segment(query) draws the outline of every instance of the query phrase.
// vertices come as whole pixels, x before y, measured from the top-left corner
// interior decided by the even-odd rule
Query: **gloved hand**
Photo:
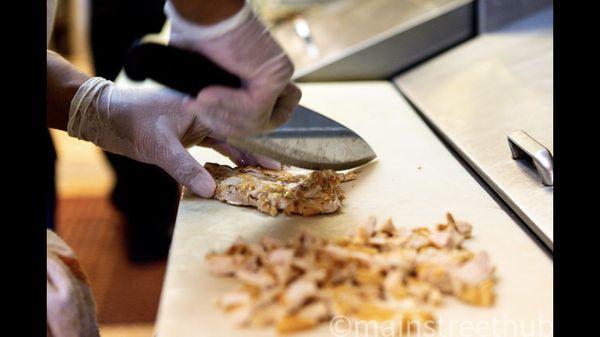
[[[200,53],[230,72],[240,77],[243,83],[240,89],[212,86],[203,89],[195,99],[186,103],[183,108],[189,112],[198,113],[198,120],[216,133],[222,136],[243,136],[271,130],[286,122],[300,99],[302,93],[290,80],[294,70],[292,63],[264,26],[253,13],[248,3],[236,14],[225,20],[211,26],[201,26],[186,20],[180,16],[171,2],[167,1],[164,10],[171,22],[170,45]]]
[[[252,155],[237,149],[225,143],[223,139],[213,136],[210,128],[198,117],[203,111],[193,114],[184,112],[182,108],[190,98],[185,95],[166,88],[131,88],[115,86],[113,82],[97,77],[93,77],[82,84],[71,101],[67,130],[70,136],[89,141],[111,152],[127,156],[136,160],[157,165],[163,169],[180,183],[192,190],[196,194],[207,198],[212,196],[216,187],[214,180],[210,174],[186,151],[186,147],[193,145],[203,145],[214,149],[227,156],[238,165],[258,165],[270,168],[279,168],[280,164],[265,157]]]

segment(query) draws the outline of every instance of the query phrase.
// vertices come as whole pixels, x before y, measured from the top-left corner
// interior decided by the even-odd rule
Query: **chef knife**
[[[362,165],[377,157],[370,146],[356,133],[335,121],[310,109],[299,105],[295,109],[289,121],[272,132],[245,137],[228,137],[227,142],[241,149],[270,157],[286,164],[309,169],[327,169],[342,170]],[[169,46],[148,42],[134,44],[127,56],[124,69],[129,78],[135,81],[142,81],[149,78],[168,87],[195,97],[205,87],[211,85],[219,85],[237,88],[242,87],[242,81],[236,76],[221,68],[203,55]]]

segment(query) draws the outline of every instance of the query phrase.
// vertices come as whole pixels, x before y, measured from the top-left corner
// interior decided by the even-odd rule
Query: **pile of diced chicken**
[[[444,295],[452,295],[467,303],[480,306],[491,306],[494,301],[494,268],[485,252],[474,253],[462,247],[462,242],[470,237],[472,228],[468,223],[455,220],[447,213],[447,223],[438,225],[432,229],[424,227],[412,229],[395,227],[390,219],[378,225],[373,217],[352,235],[336,241],[322,239],[306,232],[284,243],[268,237],[262,239],[260,243],[247,243],[239,239],[223,253],[210,253],[205,258],[213,275],[233,277],[242,284],[240,288],[224,295],[218,301],[219,306],[232,314],[239,325],[256,327],[275,326],[279,332],[288,332],[311,328],[340,314],[359,320],[400,322],[399,329],[412,330],[419,324],[436,325],[431,309],[442,304]]]

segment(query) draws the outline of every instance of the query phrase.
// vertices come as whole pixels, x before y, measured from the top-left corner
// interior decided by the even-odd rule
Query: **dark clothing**
[[[133,261],[142,262],[163,258],[167,256],[170,245],[172,232],[177,210],[181,189],[177,182],[157,166],[138,162],[126,157],[106,152],[105,154],[116,174],[116,183],[112,195],[112,199],[115,205],[124,215],[126,222],[126,238],[129,256]]]
[[[46,128],[42,137],[44,145],[47,149],[47,160],[45,161],[47,165],[46,171],[48,176],[44,190],[45,218],[46,228],[54,230],[55,228],[55,219],[56,197],[56,175],[55,177],[56,155],[55,148],[48,129]]]
[[[147,34],[160,32],[166,20],[163,10],[165,0],[91,0],[91,44],[96,74],[110,80],[115,79],[122,67],[125,54],[131,46],[133,42]]]
[[[116,183],[112,197],[114,204],[122,211],[127,223],[126,235],[130,259],[141,262],[166,257],[169,247],[181,189],[177,182],[157,166],[143,163],[118,155],[105,152],[108,159],[116,174]],[[134,42],[147,34],[160,32],[166,19],[163,12],[164,0],[92,0],[91,5],[91,43],[96,75],[109,79],[114,80],[122,68],[125,55]]]

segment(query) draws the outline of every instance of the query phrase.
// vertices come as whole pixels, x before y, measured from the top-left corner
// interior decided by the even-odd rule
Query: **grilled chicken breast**
[[[299,174],[284,170],[274,170],[251,166],[234,168],[213,163],[206,163],[205,167],[217,182],[214,198],[230,204],[256,207],[260,211],[275,216],[280,211],[287,215],[296,214],[304,216],[310,216],[327,213],[333,213],[341,207],[344,196],[340,187],[340,183],[355,179],[355,173],[338,173],[331,170],[313,171],[307,174]]]

